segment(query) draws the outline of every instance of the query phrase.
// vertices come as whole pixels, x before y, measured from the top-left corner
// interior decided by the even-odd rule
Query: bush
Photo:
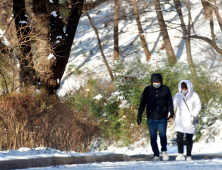
[[[32,148],[41,146],[50,147],[62,150],[72,150],[76,151],[81,152],[89,151],[89,147],[92,139],[98,135],[99,129],[96,123],[83,118],[83,117],[74,111],[66,102],[62,102],[55,96],[49,96],[46,94],[35,95],[27,93],[20,93],[18,94],[10,94],[1,98],[0,101],[0,120],[1,135],[0,142],[0,148],[5,149],[17,149],[21,147],[28,147]]]

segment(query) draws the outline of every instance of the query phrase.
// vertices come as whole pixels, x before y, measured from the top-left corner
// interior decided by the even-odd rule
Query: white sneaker
[[[154,156],[152,160],[152,161],[156,162],[161,160],[160,159],[158,156]]]
[[[166,151],[163,151],[162,153],[162,157],[163,161],[165,161],[169,160],[169,157]]]
[[[191,156],[187,156],[187,160],[186,158],[187,161],[192,161],[192,160]]]
[[[177,161],[181,161],[185,160],[185,158],[183,154],[178,154],[179,155],[175,158]]]

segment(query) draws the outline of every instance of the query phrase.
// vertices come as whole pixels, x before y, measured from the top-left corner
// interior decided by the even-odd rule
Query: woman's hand
[[[174,119],[169,117],[171,116],[169,115],[168,115],[167,120],[169,122],[170,122]]]

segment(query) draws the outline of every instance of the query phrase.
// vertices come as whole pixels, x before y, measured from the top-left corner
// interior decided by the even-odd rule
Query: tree
[[[98,32],[98,30],[95,26],[91,18],[87,12],[85,10],[84,14],[85,13],[89,20],[90,24],[94,30],[97,37],[97,39],[100,51],[103,58],[105,64],[112,80],[113,82],[114,80],[114,76],[113,76],[111,68],[110,68],[105,56],[103,51],[100,38]]]
[[[31,52],[30,38],[29,37],[30,29],[28,26],[26,11],[25,6],[25,1],[23,0],[13,0],[13,10],[17,35],[18,40],[21,53],[20,61],[21,77],[21,85],[26,87],[31,90],[35,90],[37,85],[37,79],[32,57]]]
[[[0,3],[1,1],[0,5],[1,13],[1,23],[3,26],[6,25],[8,16],[7,1],[5,0],[1,0]]]
[[[207,37],[200,36],[195,34],[196,35],[191,35],[190,38],[192,38],[202,40],[207,43],[218,53],[222,56],[222,49],[217,45],[216,41],[216,37],[214,31],[214,25],[213,14],[212,10],[213,12],[213,8],[218,7],[212,4],[214,3],[211,3],[209,11],[209,21],[211,32],[211,38],[213,39],[211,39]],[[217,19],[220,24],[221,22],[220,20],[221,18],[218,20],[218,17]],[[208,2],[212,2],[210,1],[212,0],[208,1]],[[219,14],[217,15],[220,17]],[[217,13],[216,11],[215,13]]]
[[[155,4],[155,8],[157,16],[160,29],[166,51],[169,62],[171,65],[175,65],[177,61],[176,57],[173,50],[170,39],[168,34],[167,27],[165,23],[161,9],[160,1],[158,0],[154,0]]]
[[[186,45],[187,58],[189,66],[192,76],[196,77],[197,76],[194,64],[192,58],[191,50],[190,39],[190,33],[191,27],[190,22],[191,22],[190,5],[189,0],[187,0],[186,5],[187,5],[188,13],[188,25],[186,29],[186,24],[185,24],[181,8],[181,2],[178,0],[174,0],[175,4],[175,7],[179,16],[180,21],[181,23],[181,27],[183,31],[183,39],[185,39]]]
[[[148,46],[146,42],[142,27],[140,20],[140,15],[138,9],[137,3],[136,0],[132,0],[134,12],[137,24],[137,29],[138,27],[139,34],[141,41],[142,46],[144,50],[144,52],[146,56],[146,61],[149,61],[151,57],[151,55],[148,49]]]
[[[114,60],[118,58],[119,56],[119,48],[118,41],[119,41],[118,26],[119,15],[120,7],[119,0],[115,0],[114,11]]]
[[[36,32],[35,39],[37,46],[36,56],[32,56],[29,52],[30,52],[30,46],[29,31],[27,25],[28,24],[25,11],[24,0],[13,0],[15,8],[14,13],[15,20],[18,32],[18,39],[26,40],[25,41],[26,44],[20,44],[20,48],[23,53],[25,48],[27,50],[25,57],[21,60],[24,65],[25,69],[20,69],[24,75],[23,81],[26,82],[26,74],[28,79],[32,79],[26,83],[26,87],[29,84],[33,84],[34,80],[36,80],[36,73],[34,73],[33,67],[38,74],[40,83],[42,88],[49,92],[49,94],[55,94],[60,85],[60,81],[64,73],[67,64],[71,49],[73,41],[81,14],[82,14],[83,0],[72,0],[70,15],[66,26],[60,14],[58,0],[52,0],[48,1],[42,0],[33,0],[32,6],[33,10],[35,25]],[[35,61],[37,65],[32,66]],[[27,75],[26,71],[30,73],[32,74]],[[65,26],[67,30],[63,31]],[[24,47],[21,45],[25,45]]]

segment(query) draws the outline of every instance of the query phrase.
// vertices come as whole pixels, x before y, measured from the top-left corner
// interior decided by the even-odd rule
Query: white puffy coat
[[[178,131],[183,133],[194,134],[196,129],[196,126],[191,123],[191,113],[193,116],[197,116],[199,113],[201,109],[201,102],[199,97],[197,93],[193,92],[193,88],[192,83],[188,80],[181,80],[178,86],[178,88],[179,92],[175,94],[174,98],[173,96],[174,111],[177,110],[175,118],[175,131]],[[188,92],[185,97],[181,92],[181,83],[184,82],[187,84],[188,90]],[[185,99],[186,102],[189,108],[189,111],[188,109],[183,99]]]

